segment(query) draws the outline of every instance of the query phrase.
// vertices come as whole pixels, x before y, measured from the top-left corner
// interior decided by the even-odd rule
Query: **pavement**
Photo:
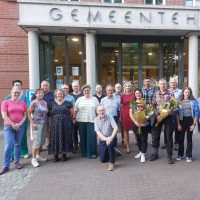
[[[48,158],[47,162],[41,164],[40,168],[33,168],[30,163],[30,159],[20,159],[24,165],[24,169],[19,170],[15,170],[12,163],[9,172],[0,177],[0,200],[19,200],[23,199],[34,200],[38,199],[51,200],[57,199],[60,200],[94,200],[152,200],[200,200],[200,140],[200,134],[194,134],[193,163],[186,163],[185,160],[177,161],[172,165],[167,164],[167,159],[166,150],[159,150],[160,159],[153,162],[149,161],[152,151],[151,144],[148,145],[148,151],[146,155],[146,163],[140,163],[140,161],[133,158],[138,151],[134,139],[134,135],[130,133],[130,137],[132,152],[130,155],[125,154],[125,151],[121,145],[118,146],[123,155],[116,158],[116,169],[111,172],[107,171],[107,163],[100,163],[99,158],[95,159],[90,159],[82,158],[78,153],[68,155],[68,160],[64,162],[53,163],[53,156],[48,156],[46,151],[42,152],[42,156]],[[0,161],[2,164],[3,152],[3,135],[0,133]],[[30,149],[32,144],[28,139]],[[174,151],[174,158],[178,153]]]

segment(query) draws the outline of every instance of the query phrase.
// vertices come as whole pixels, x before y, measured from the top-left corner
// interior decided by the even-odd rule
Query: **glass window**
[[[139,57],[139,43],[122,43],[122,82],[127,81],[131,81],[134,85],[134,87],[137,87],[138,85],[138,79]]]
[[[158,5],[165,5],[165,0],[145,0],[145,4]]]
[[[142,64],[143,62],[142,74],[143,80],[146,77],[151,77],[151,78],[156,80],[158,78],[159,74],[159,44],[157,43],[143,43],[142,54]]]
[[[170,42],[171,43],[163,43],[163,77],[168,81],[170,77],[175,76],[177,76],[179,73],[178,67],[179,63],[179,50],[178,43],[174,43]]]
[[[104,3],[123,3],[123,0],[103,0]]]
[[[186,6],[200,6],[200,0],[186,0],[185,3]]]
[[[119,48],[119,43],[113,42],[102,42],[101,45],[101,54],[102,72],[102,86],[104,87],[109,84],[114,85],[118,79],[119,74],[118,70],[118,66]]]

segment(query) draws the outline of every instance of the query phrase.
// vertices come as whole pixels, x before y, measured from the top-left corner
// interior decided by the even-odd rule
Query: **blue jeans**
[[[13,126],[6,126],[5,124],[4,129],[4,146],[5,144],[4,151],[4,167],[9,167],[10,165],[11,156],[11,152],[14,145],[14,164],[19,163],[20,154],[21,152],[21,143],[22,137],[24,133],[25,126],[23,125],[20,127],[18,131],[15,130],[11,127]]]

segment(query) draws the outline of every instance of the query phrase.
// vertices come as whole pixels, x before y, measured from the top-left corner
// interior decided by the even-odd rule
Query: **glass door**
[[[119,71],[118,71],[119,53],[119,43],[115,42],[102,42],[101,45],[101,66],[102,66],[100,70],[102,75],[101,78],[101,80],[99,80],[100,84],[104,87],[109,84],[113,85],[117,82],[118,82]]]
[[[122,67],[121,65],[122,73],[122,83],[126,81],[131,81],[134,85],[134,87],[138,87],[139,69],[139,43],[122,43]]]
[[[152,79],[157,80],[159,76],[160,72],[159,61],[160,60],[159,55],[159,44],[157,43],[143,43],[142,46],[142,79],[145,79],[143,78],[148,77]]]

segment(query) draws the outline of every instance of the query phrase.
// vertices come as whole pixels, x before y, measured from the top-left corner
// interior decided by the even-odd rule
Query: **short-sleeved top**
[[[102,99],[101,100],[100,104],[104,106],[106,110],[106,113],[114,117],[114,116],[118,116],[118,112],[120,109],[120,103],[118,99],[114,97],[110,98],[108,98],[107,96]]]
[[[24,116],[24,113],[27,112],[27,106],[25,102],[20,100],[18,102],[14,102],[14,101],[10,99],[8,100],[3,101],[2,105],[1,106],[1,112],[7,112],[7,116],[9,117],[12,122],[16,123],[20,123],[22,120]],[[4,125],[11,125],[10,123],[4,120]]]
[[[48,107],[47,109],[47,104],[44,100],[40,101],[39,102],[36,98],[33,102],[32,100],[30,107],[31,106],[33,107],[33,111],[31,115],[32,118],[34,123],[38,124],[42,124],[45,123],[47,117]]]
[[[70,102],[72,105],[73,107],[75,104],[75,100],[73,96],[68,94],[68,96],[67,94],[64,98],[64,100]]]
[[[99,131],[106,137],[107,137],[111,136],[114,128],[118,128],[118,127],[114,119],[111,115],[105,114],[105,116],[102,120],[98,115],[95,119],[94,122],[95,127],[95,131]]]
[[[84,96],[78,98],[75,104],[74,110],[77,111],[76,120],[76,121],[81,122],[89,122],[94,123],[94,120],[96,116],[96,108],[98,107],[99,103],[96,97],[87,98]]]
[[[48,93],[44,93],[44,95],[43,99],[47,104],[47,105],[52,102],[54,101],[54,96],[53,92],[49,91]],[[36,98],[35,94],[34,94],[31,99],[31,101],[35,100]]]
[[[83,93],[80,92],[80,93],[76,95],[72,93],[69,94],[74,97],[75,101],[76,102],[78,98],[83,96]]]

